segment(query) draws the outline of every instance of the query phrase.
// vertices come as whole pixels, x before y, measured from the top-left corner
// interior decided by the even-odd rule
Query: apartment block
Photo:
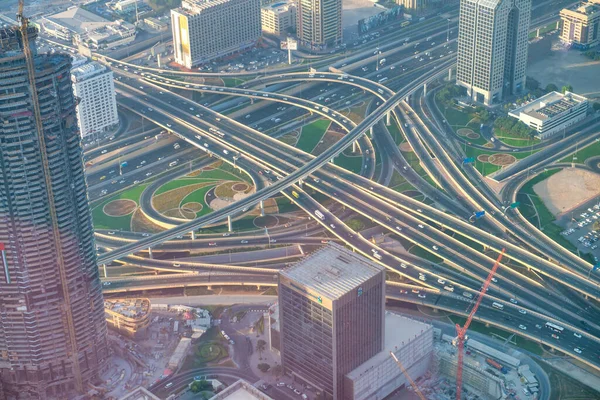
[[[83,166],[81,142],[76,116],[76,103],[70,78],[71,58],[63,54],[35,54],[36,29],[31,29],[29,37],[35,67],[34,76],[39,108],[34,107],[28,72],[23,51],[21,33],[17,28],[1,28],[0,34],[0,158],[0,379],[4,393],[28,399],[63,399],[74,398],[96,380],[106,365],[108,357],[107,333],[91,215]]]
[[[572,45],[577,48],[586,49],[600,44],[600,0],[589,0],[578,5],[572,8],[566,8],[560,11],[561,23],[561,32],[560,37],[561,41]]]
[[[507,96],[517,94],[523,91],[525,86],[528,46],[528,34],[531,10],[531,0],[460,0],[457,69],[457,84],[466,88],[469,95],[476,101],[488,105],[499,103]]]
[[[385,271],[381,266],[339,245],[332,244],[312,254],[293,266],[281,272],[279,278],[279,314],[281,357],[283,368],[299,379],[325,394],[325,398],[340,400],[348,398],[344,385],[344,376],[383,350],[384,342]]]
[[[261,36],[261,17],[260,0],[183,0],[181,7],[170,11],[171,15],[175,62],[188,68],[243,50],[254,45]]]
[[[79,100],[76,111],[78,123],[82,137],[102,132],[114,127],[119,123],[117,110],[116,95],[114,85],[113,72],[106,67],[96,62],[88,62],[71,70],[71,78],[73,86],[74,94]]]

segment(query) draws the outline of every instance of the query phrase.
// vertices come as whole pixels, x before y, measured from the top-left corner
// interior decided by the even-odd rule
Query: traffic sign
[[[475,158],[471,157],[468,157],[463,159],[463,164],[467,164],[476,162],[475,161]]]
[[[597,264],[593,266],[592,271],[595,271],[600,268],[600,264]]]
[[[518,202],[515,202],[511,204],[510,203],[510,208],[514,209],[515,208],[519,207],[520,203],[521,202],[516,201]]]
[[[475,213],[475,217],[478,219],[484,216],[485,214],[485,210],[483,210]]]

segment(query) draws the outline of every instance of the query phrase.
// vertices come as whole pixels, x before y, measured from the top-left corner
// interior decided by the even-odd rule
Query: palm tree
[[[256,350],[259,354],[259,358],[262,359],[262,352],[266,350],[266,342],[263,340],[261,339],[257,341],[256,346]]]

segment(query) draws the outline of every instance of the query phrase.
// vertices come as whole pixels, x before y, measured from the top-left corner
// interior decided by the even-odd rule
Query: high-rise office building
[[[383,268],[339,245],[331,244],[280,273],[279,282],[279,317],[281,340],[281,360],[284,368],[311,386],[319,389],[327,398],[339,400],[346,398],[344,392],[344,376],[381,351],[384,343],[385,272]]]
[[[531,0],[460,0],[457,72],[457,84],[466,88],[468,93],[474,100],[487,105],[501,102],[504,97],[521,92],[525,86],[528,45],[528,33],[530,22]]]
[[[97,62],[88,62],[71,70],[71,78],[73,85],[74,94],[79,100],[76,111],[80,132],[83,137],[93,134],[97,134],[117,125],[119,121],[118,116],[116,98],[113,75],[112,71]]]
[[[213,59],[229,55],[254,45],[261,35],[261,17],[260,0],[183,0],[181,7],[170,11],[171,15],[175,62],[188,68],[204,63]]]
[[[560,13],[561,19],[561,32],[560,37],[561,41],[572,45],[577,48],[584,49],[595,46],[600,43],[600,0],[590,0],[581,3],[574,7],[562,9]]]
[[[35,54],[34,40],[38,32],[32,28],[29,37],[34,56],[35,80],[39,102],[39,120],[33,103],[20,32],[15,28],[2,28],[0,34],[0,165],[0,376],[5,396],[10,399],[73,399],[73,390],[87,390],[87,382],[93,382],[106,364],[108,354],[107,333],[91,218],[82,158],[82,150],[75,112],[76,103],[70,79],[71,57],[63,54]]]
[[[266,5],[261,8],[261,17],[262,31],[266,33],[273,34],[279,36],[290,35],[289,29],[296,29],[296,3],[292,0],[284,2],[279,2],[274,4]]]
[[[297,9],[297,36],[299,41],[302,46],[313,48],[321,48],[339,45],[342,41],[342,0],[298,0]]]

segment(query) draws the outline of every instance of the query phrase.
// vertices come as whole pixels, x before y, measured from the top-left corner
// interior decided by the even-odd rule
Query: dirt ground
[[[106,215],[114,217],[119,217],[131,214],[137,207],[137,203],[135,201],[127,199],[118,199],[108,203],[103,207],[103,211]]]
[[[569,168],[553,175],[549,178],[533,186],[534,191],[542,200],[546,206],[555,216],[567,212],[576,207],[580,204],[596,196],[600,195],[600,174],[580,169]]]

